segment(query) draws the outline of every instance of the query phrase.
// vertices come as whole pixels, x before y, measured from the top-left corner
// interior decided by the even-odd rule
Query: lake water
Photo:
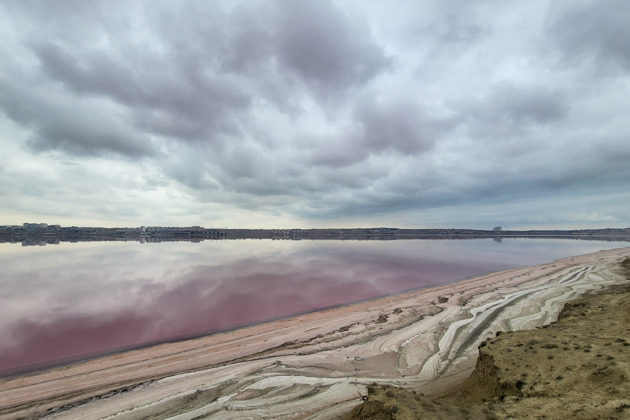
[[[328,241],[288,241],[250,240],[156,243],[118,242],[65,243],[40,247],[24,247],[14,244],[0,244],[0,377],[142,345],[220,331],[305,312],[448,283],[473,276],[514,267],[545,263],[559,258],[627,246],[626,242],[610,242],[546,239],[504,239],[502,243],[489,239],[472,240]]]

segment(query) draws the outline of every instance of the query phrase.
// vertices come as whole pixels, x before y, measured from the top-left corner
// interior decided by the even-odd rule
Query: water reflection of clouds
[[[150,245],[133,243],[51,248],[45,252],[0,254],[4,270],[0,284],[0,303],[4,311],[0,324],[0,374],[10,368],[48,360],[60,359],[192,334],[222,330],[275,318],[435,285],[516,265],[515,260],[530,264],[548,261],[554,254],[547,243],[539,244],[545,253],[545,259],[528,243],[517,242],[508,250],[491,241],[304,242],[239,241],[235,242],[173,243]],[[597,250],[603,247],[591,243]]]

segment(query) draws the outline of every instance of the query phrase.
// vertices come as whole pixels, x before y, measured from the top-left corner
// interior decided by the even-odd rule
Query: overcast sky
[[[133,226],[146,225],[202,225],[208,227],[332,227],[353,226],[523,228],[630,227],[630,1],[590,1],[418,0],[402,1],[69,1],[0,1],[0,224],[43,222],[67,225]]]

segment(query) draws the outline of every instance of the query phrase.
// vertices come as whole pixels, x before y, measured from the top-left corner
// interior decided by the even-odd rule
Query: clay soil
[[[387,385],[374,384],[368,388],[369,395],[364,403],[353,410],[345,419],[517,419],[630,419],[630,286],[629,282],[584,296],[565,305],[556,322],[535,330],[498,333],[495,337],[481,343],[475,369],[469,378],[444,396],[429,398],[419,393]],[[630,258],[621,264],[630,281]]]

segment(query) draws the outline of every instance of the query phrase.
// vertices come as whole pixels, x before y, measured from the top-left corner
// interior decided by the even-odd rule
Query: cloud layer
[[[630,105],[630,6],[624,1],[558,3],[539,0],[525,6],[492,1],[465,3],[450,1],[399,2],[396,7],[375,2],[279,1],[249,2],[102,1],[53,3],[8,1],[1,4],[0,141],[5,152],[0,159],[0,190],[6,223],[20,223],[26,218],[69,224],[190,224],[240,226],[328,226],[373,224],[403,226],[483,226],[496,223],[512,226],[627,226],[630,195],[624,186],[630,178]]]

